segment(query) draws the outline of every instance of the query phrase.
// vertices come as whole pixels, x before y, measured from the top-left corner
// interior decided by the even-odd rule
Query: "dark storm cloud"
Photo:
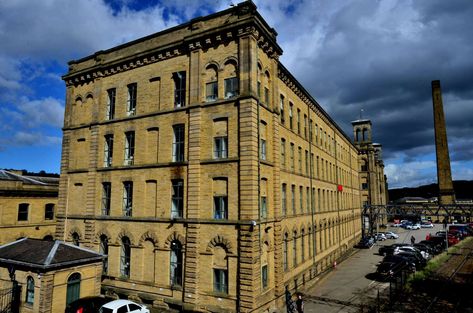
[[[473,39],[473,1],[468,0],[448,1],[441,0],[423,1],[365,1],[304,2],[298,6],[293,19],[287,21],[273,9],[263,6],[263,16],[269,16],[279,33],[279,39],[285,52],[281,60],[295,75],[351,138],[352,132],[350,121],[358,119],[363,108],[363,117],[372,119],[374,141],[382,144],[385,159],[402,158],[404,162],[413,162],[429,154],[435,154],[431,89],[431,80],[441,80],[451,157],[455,161],[472,159],[473,141],[465,138],[473,135]]]

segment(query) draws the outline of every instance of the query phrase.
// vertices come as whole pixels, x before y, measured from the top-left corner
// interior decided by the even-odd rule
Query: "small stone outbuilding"
[[[64,312],[66,305],[71,302],[82,297],[100,295],[102,268],[103,260],[106,256],[87,249],[62,242],[58,240],[52,241],[26,238],[22,239],[0,246],[0,290],[8,290],[17,282],[21,288],[19,312]]]

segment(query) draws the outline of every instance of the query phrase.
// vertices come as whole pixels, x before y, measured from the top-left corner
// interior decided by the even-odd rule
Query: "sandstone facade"
[[[107,292],[157,306],[206,312],[260,312],[273,310],[284,302],[285,287],[292,291],[311,283],[357,242],[361,233],[361,210],[358,150],[340,128],[279,61],[282,51],[276,41],[277,33],[265,22],[251,2],[246,2],[229,9],[72,62],[64,78],[67,88],[59,202],[57,236],[109,255],[101,286]]]

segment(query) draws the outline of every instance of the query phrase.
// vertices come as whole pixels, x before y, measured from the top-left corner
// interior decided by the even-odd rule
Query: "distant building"
[[[359,163],[361,190],[361,200],[363,205],[386,205],[388,201],[388,194],[387,181],[384,172],[384,163],[382,157],[382,148],[381,144],[372,142],[372,125],[370,119],[360,119],[352,122],[354,134],[354,142],[359,151]]]
[[[250,0],[231,8],[69,63],[69,71],[63,78],[67,85],[57,236],[108,255],[102,285],[107,293],[124,298],[130,298],[160,307],[203,312],[262,312],[282,306],[286,288],[292,292],[312,283],[359,240],[361,233],[359,151],[344,132],[279,61],[282,51],[277,42],[277,34],[260,15]],[[377,187],[376,200],[385,194]],[[373,175],[383,175],[378,169],[373,169]]]
[[[12,289],[13,281],[17,282],[21,289],[19,296],[19,313],[39,313],[64,312],[66,305],[82,297],[99,295],[101,284],[100,280],[104,256],[95,252],[59,241],[24,238],[0,247],[0,290],[2,297],[0,312],[14,312],[6,310],[6,306],[10,305],[4,295]]]
[[[44,238],[52,240],[55,234],[56,226],[55,212],[57,204],[58,194],[59,177],[52,177],[49,175],[37,175],[23,174],[23,171],[0,170],[0,244],[2,244],[26,237],[42,239]]]

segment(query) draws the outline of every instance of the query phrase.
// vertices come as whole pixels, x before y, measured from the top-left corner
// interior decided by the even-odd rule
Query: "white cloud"
[[[388,179],[389,188],[396,188],[408,186],[417,186],[432,183],[436,181],[436,176],[434,179],[430,173],[436,168],[436,163],[433,161],[414,161],[412,162],[405,162],[402,164],[396,164],[392,163],[385,166],[385,174],[387,175]]]

